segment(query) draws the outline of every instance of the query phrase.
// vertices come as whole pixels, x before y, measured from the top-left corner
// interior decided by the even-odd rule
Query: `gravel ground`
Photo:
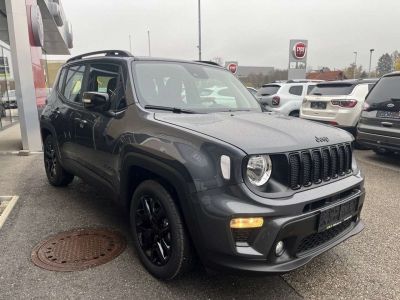
[[[127,297],[145,299],[255,299],[296,299],[300,298],[341,299],[365,298],[372,299],[400,299],[399,231],[400,209],[399,195],[400,191],[400,158],[380,158],[368,150],[356,153],[366,177],[367,196],[362,216],[366,224],[365,231],[319,257],[305,267],[284,276],[248,276],[207,275],[201,268],[182,278],[167,284],[153,279],[140,265],[133,249],[129,234],[127,218],[112,202],[96,189],[89,186],[80,180],[76,180],[67,188],[53,188],[47,184],[40,155],[24,157],[0,155],[0,195],[18,194],[20,198],[12,213],[0,232],[0,299],[43,298],[121,299]],[[36,267],[30,261],[30,251],[37,243],[50,235],[73,228],[86,226],[103,226],[119,230],[128,237],[128,247],[122,255],[107,264],[81,272],[61,273],[46,271]]]

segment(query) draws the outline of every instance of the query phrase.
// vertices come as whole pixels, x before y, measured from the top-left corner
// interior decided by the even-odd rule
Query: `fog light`
[[[284,251],[285,250],[283,241],[279,241],[276,245],[275,252],[276,256],[278,256],[278,257],[282,255]]]
[[[253,217],[251,218],[236,218],[231,220],[230,223],[230,227],[233,228],[255,228],[262,227],[263,223],[263,218],[261,217]]]

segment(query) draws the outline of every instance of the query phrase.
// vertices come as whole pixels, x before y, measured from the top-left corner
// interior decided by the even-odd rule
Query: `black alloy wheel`
[[[74,175],[70,174],[63,168],[59,162],[56,145],[54,139],[52,135],[48,135],[45,140],[44,147],[44,162],[46,173],[48,180],[52,185],[57,186],[65,186],[72,182]]]
[[[132,199],[130,209],[131,228],[133,237],[133,241],[139,257],[144,267],[155,277],[164,280],[170,280],[188,271],[193,265],[193,254],[191,244],[179,210],[174,199],[168,190],[160,183],[154,180],[145,180],[135,189]]]
[[[172,249],[171,248],[171,232],[168,219],[163,206],[158,199],[153,198],[149,195],[142,195],[139,204],[136,210],[136,230],[140,247],[150,261],[157,266],[162,266],[166,264],[170,257]]]

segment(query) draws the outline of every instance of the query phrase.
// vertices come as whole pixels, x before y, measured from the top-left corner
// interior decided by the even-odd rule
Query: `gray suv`
[[[44,146],[44,163],[48,181],[55,186],[66,186],[77,176],[108,191],[130,216],[133,244],[142,263],[151,274],[162,279],[172,279],[192,266],[195,254],[206,267],[274,273],[288,272],[305,264],[318,255],[360,232],[364,228],[360,216],[364,200],[364,181],[352,154],[353,137],[348,133],[332,127],[274,113],[263,112],[258,102],[236,77],[224,68],[209,63],[133,56],[125,51],[111,50],[85,54],[71,58],[61,69],[47,104],[41,116],[41,130]],[[230,96],[221,100],[218,96],[202,96],[203,90],[217,87],[225,89]]]
[[[380,79],[366,97],[366,101],[364,107],[358,127],[357,141],[371,148],[378,154],[389,154],[400,151],[400,72],[395,72],[384,76]]]

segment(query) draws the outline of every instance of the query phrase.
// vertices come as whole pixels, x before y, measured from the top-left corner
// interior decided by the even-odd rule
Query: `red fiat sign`
[[[293,50],[293,54],[296,59],[303,59],[306,55],[307,47],[303,42],[299,42],[295,44]]]
[[[234,74],[236,74],[237,70],[237,66],[238,68],[237,64],[233,63],[230,63],[227,67],[228,70]]]

